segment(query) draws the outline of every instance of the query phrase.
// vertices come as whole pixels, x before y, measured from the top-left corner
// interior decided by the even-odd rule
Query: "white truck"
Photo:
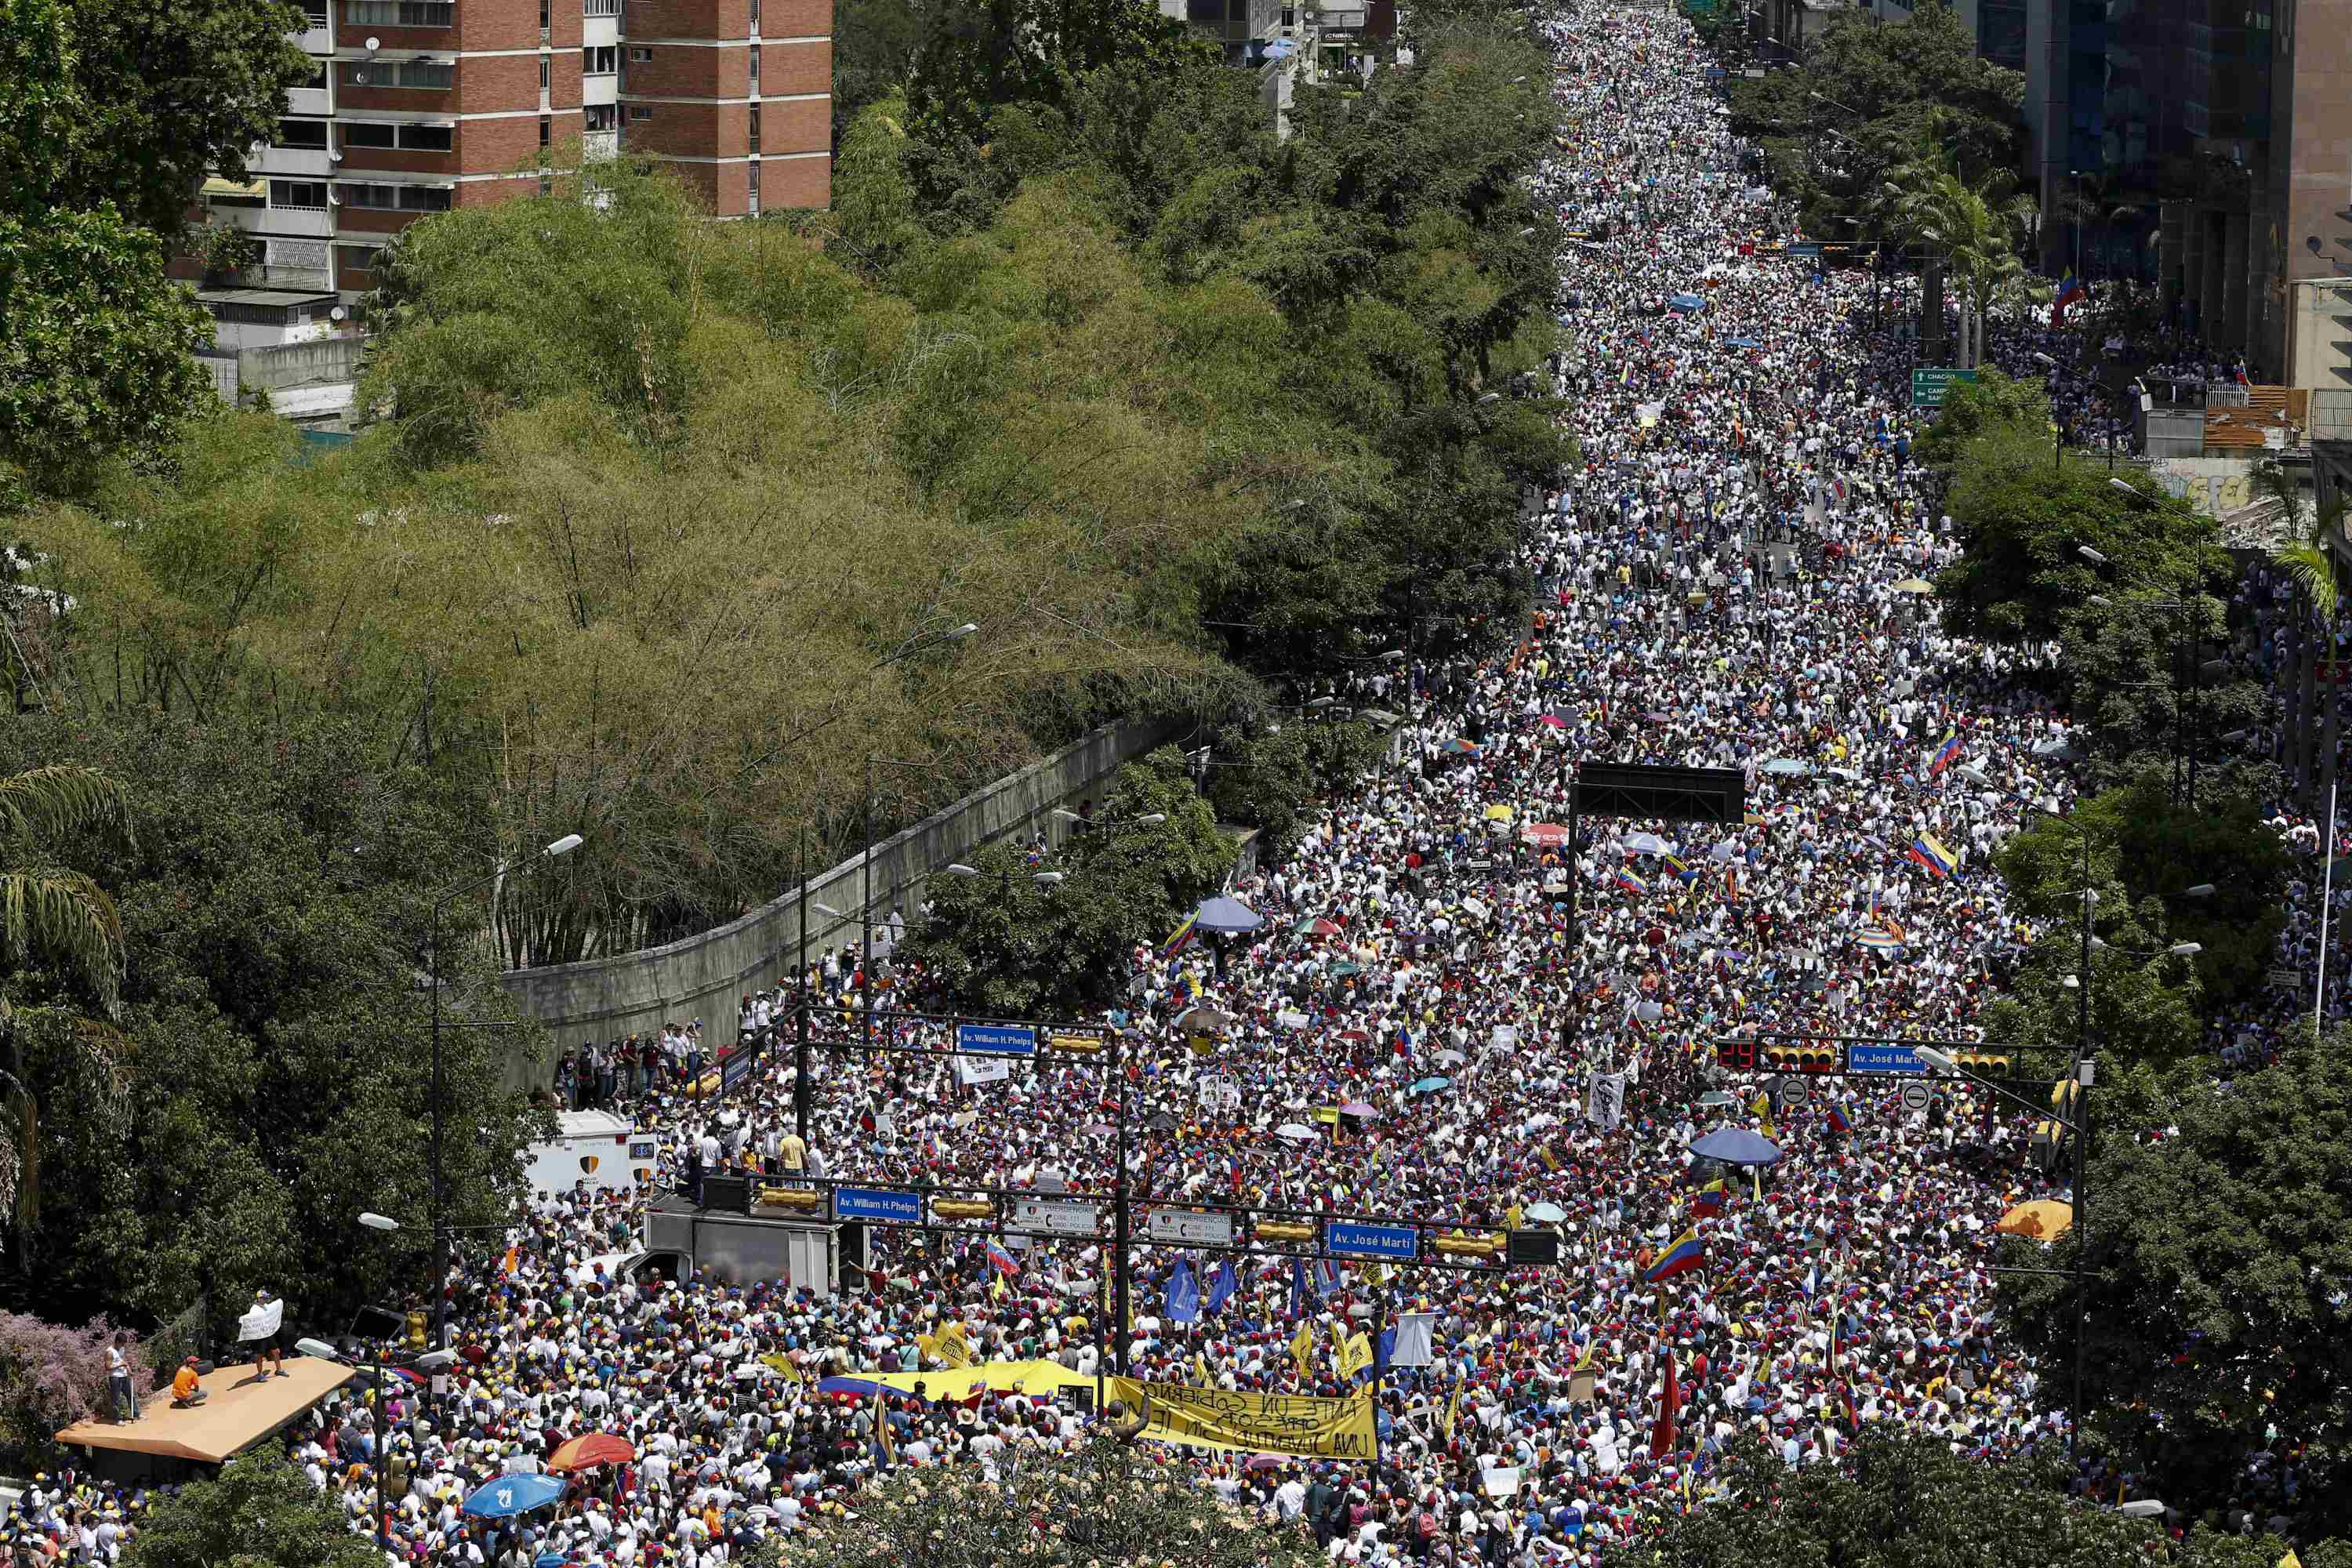
[[[568,1194],[583,1183],[589,1192],[609,1191],[632,1192],[652,1182],[656,1159],[653,1135],[637,1133],[629,1120],[598,1110],[558,1112],[558,1130],[554,1138],[530,1144],[525,1152],[525,1173],[535,1199],[544,1200]]]

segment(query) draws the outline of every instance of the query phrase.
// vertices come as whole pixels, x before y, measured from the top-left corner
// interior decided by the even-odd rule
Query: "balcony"
[[[328,149],[269,146],[250,158],[248,163],[251,177],[304,177],[320,179],[331,177],[334,171]]]
[[[587,131],[583,137],[583,158],[584,162],[608,161],[617,156],[618,145],[618,131]]]
[[[207,205],[207,215],[213,222],[226,224],[264,237],[291,237],[323,238],[331,236],[335,226],[332,212],[324,208],[282,207],[241,207]]]
[[[582,102],[583,106],[611,105],[617,103],[621,79],[614,72],[583,76],[582,82]]]
[[[316,58],[331,54],[333,47],[331,19],[326,12],[313,10],[306,16],[304,28],[291,36],[304,52]]]
[[[290,117],[322,118],[331,115],[331,96],[328,89],[305,87],[289,89],[286,113]]]

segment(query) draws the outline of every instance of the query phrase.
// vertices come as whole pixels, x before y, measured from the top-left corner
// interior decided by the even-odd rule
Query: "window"
[[[316,120],[280,120],[275,145],[287,148],[324,150],[327,146],[327,121]]]
[[[453,150],[453,131],[451,127],[418,124],[404,124],[398,128],[399,145],[402,150],[446,153]]]
[[[749,32],[755,37],[760,33],[761,14],[760,0],[751,0],[749,10]]]
[[[551,144],[551,117],[542,116],[539,120],[539,143],[541,148],[549,148]]]
[[[583,110],[583,130],[589,132],[611,132],[618,128],[618,107],[612,104],[587,105]]]
[[[629,58],[632,63],[650,63],[653,58],[653,51],[646,47],[632,47],[629,52]]]
[[[447,27],[454,24],[454,4],[449,0],[345,0],[344,20],[347,25]]]
[[[322,60],[316,64],[311,77],[302,86],[314,90],[325,89],[329,84],[329,76],[327,63]]]
[[[345,183],[341,188],[346,205],[377,210],[422,211],[446,211],[450,206],[451,192],[446,188],[410,184],[362,184]]]
[[[345,121],[342,126],[342,142],[345,148],[393,148],[396,146],[396,132],[394,124],[360,121]]]
[[[761,150],[761,107],[755,103],[750,106],[748,120],[748,150],[755,153]]]
[[[446,90],[454,85],[455,65],[421,61],[352,61],[341,63],[341,79],[343,86],[432,90]]]
[[[345,246],[341,247],[344,256],[346,268],[374,271],[381,261],[382,247],[369,247]]]
[[[629,111],[629,118],[632,122],[649,121],[654,117],[653,106],[642,105],[632,105]]]
[[[610,45],[583,49],[583,73],[589,75],[607,75],[614,73],[618,68],[617,49]]]
[[[539,26],[543,39],[551,29],[551,0],[541,0]]]
[[[748,165],[748,191],[755,201],[760,188],[761,165],[754,163]]]
[[[761,50],[757,45],[750,47],[749,52],[749,77],[751,83],[757,84],[760,78],[760,61]]]
[[[542,55],[539,62],[539,86],[543,92],[551,89],[551,60],[549,57]]]
[[[272,180],[268,182],[269,205],[273,208],[324,209],[329,206],[324,183]]]

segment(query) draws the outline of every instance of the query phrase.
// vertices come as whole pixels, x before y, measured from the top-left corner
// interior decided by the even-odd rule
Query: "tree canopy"
[[[341,1513],[281,1450],[266,1444],[158,1500],[121,1555],[122,1568],[369,1568],[382,1558],[367,1536],[352,1533]]]
[[[2342,1533],[2352,1521],[2352,1489],[2346,1486],[2347,1435],[2352,1433],[2352,1349],[2341,1331],[2352,1289],[2352,1035],[2341,1029],[2288,1045],[2275,1068],[2241,1075],[2221,1093],[2201,1069],[2126,1079],[2122,1097],[2101,1086],[2093,1089],[2088,1244],[2078,1227],[2049,1245],[2009,1243],[2039,1268],[2090,1270],[2088,1395],[2098,1438],[2175,1497],[2224,1497],[2242,1455],[2276,1438],[2300,1445],[2308,1467],[2304,1503],[2316,1527]],[[2071,1285],[2044,1277],[2003,1275],[2003,1310],[2026,1347],[2053,1363],[2072,1354],[2076,1329]],[[2101,1111],[2103,1099],[2127,1101],[2130,1116]]]

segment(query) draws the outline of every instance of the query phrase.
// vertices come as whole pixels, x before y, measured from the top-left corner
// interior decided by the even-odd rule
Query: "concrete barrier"
[[[673,943],[601,960],[506,972],[500,981],[521,1012],[548,1025],[557,1055],[586,1038],[608,1039],[657,1031],[667,1022],[700,1018],[707,1044],[730,1037],[740,995],[773,984],[800,961],[801,914],[797,887],[733,922]],[[873,918],[886,920],[895,907],[912,919],[925,879],[976,847],[1011,833],[1046,831],[1057,844],[1063,836],[1050,811],[1098,793],[1115,771],[1174,737],[1169,724],[1134,721],[1098,729],[1055,755],[997,781],[873,847]],[[856,947],[866,881],[863,855],[809,878],[808,953],[821,953],[828,945]],[[551,1082],[555,1058],[534,1064],[519,1057],[509,1064],[509,1089],[525,1089]],[[817,912],[820,902],[844,913],[842,921]]]

